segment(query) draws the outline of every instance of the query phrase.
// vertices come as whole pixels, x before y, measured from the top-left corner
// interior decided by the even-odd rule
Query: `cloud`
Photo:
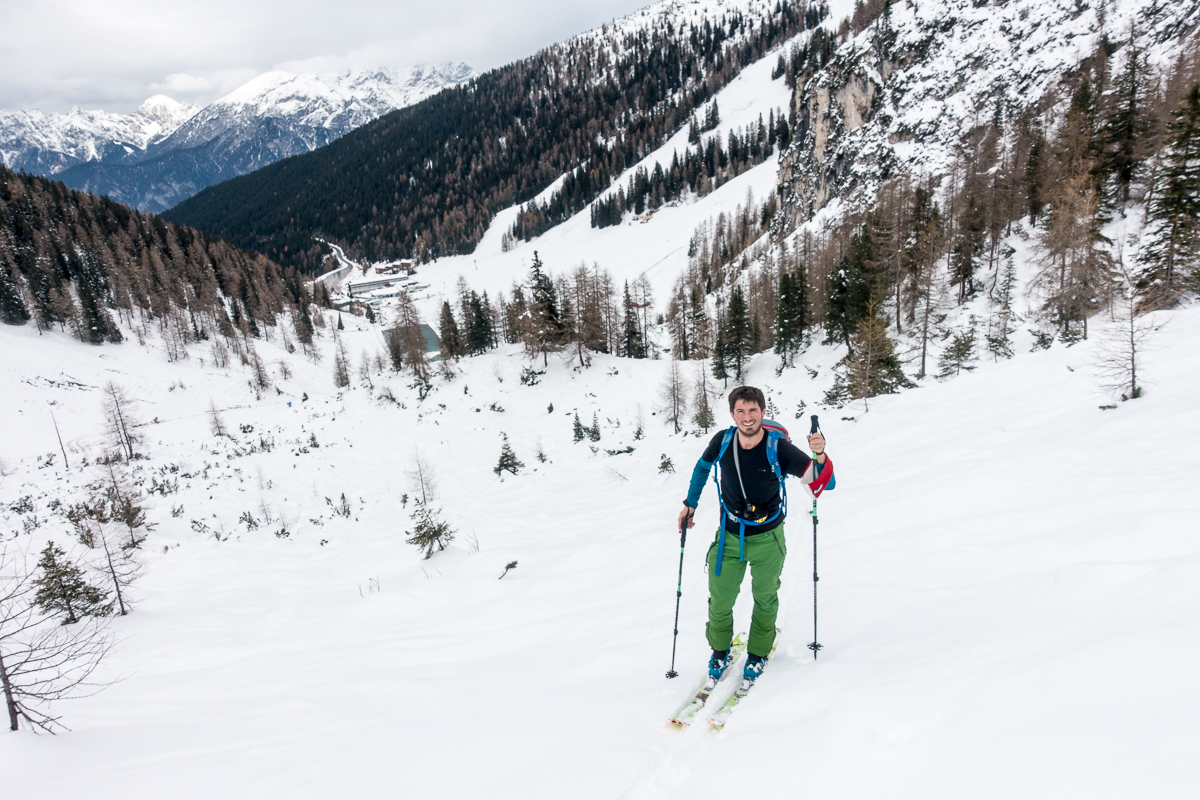
[[[193,103],[208,103],[257,75],[276,68],[296,72],[335,72],[353,68],[407,66],[423,62],[465,62],[480,72],[507,63],[647,5],[646,0],[595,0],[589,3],[566,3],[561,0],[439,0],[172,0],[40,0],[36,3],[0,0],[0,14],[5,20],[5,47],[0,49],[0,109],[38,108],[64,112],[72,106],[130,112],[151,94],[160,93]]]
[[[257,76],[259,71],[249,68],[227,70],[219,70],[208,74],[172,73],[161,82],[153,82],[148,85],[149,92],[156,94],[164,94],[178,100],[199,104],[206,103],[226,94]]]

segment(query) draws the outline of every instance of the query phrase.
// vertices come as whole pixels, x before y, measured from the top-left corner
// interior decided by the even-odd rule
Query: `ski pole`
[[[818,643],[817,630],[817,612],[818,608],[817,597],[817,584],[819,580],[817,565],[817,533],[818,519],[817,500],[814,496],[812,509],[813,527],[813,569],[814,623],[814,640],[808,644],[808,648],[813,651],[815,660],[822,645]],[[815,434],[819,431],[818,415],[812,415],[810,435]]]
[[[678,623],[680,606],[684,557],[684,551],[686,540],[687,524],[691,518],[691,514],[687,514],[681,523],[680,528],[681,535],[679,576],[677,586],[677,596],[672,651],[671,667],[666,674],[667,679],[675,678],[678,674],[674,667],[678,629]]]

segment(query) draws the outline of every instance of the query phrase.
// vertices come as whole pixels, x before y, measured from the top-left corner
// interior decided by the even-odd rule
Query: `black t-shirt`
[[[764,433],[761,441],[749,450],[741,448],[739,435],[735,434],[720,464],[721,495],[727,510],[746,520],[770,519],[782,503],[779,483],[769,462],[766,451],[768,434]],[[812,481],[816,475],[805,475],[812,463],[811,457],[791,443],[781,438],[778,443],[778,462],[782,472]],[[717,459],[725,432],[720,430],[712,439],[701,457],[705,462],[712,463]],[[748,536],[779,526],[785,519],[781,516],[767,523],[755,524],[747,522],[744,534]],[[727,519],[725,528],[737,530],[737,522]],[[741,474],[740,485],[734,458],[735,447]],[[745,497],[741,491],[745,486]]]

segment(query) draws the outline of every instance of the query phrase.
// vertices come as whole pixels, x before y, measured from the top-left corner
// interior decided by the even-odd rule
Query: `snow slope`
[[[594,262],[610,271],[619,285],[645,274],[654,288],[656,300],[663,302],[676,278],[686,269],[688,243],[698,224],[746,204],[748,192],[761,204],[775,187],[778,171],[777,158],[772,157],[702,198],[690,195],[682,201],[665,205],[644,222],[627,217],[625,224],[602,229],[591,228],[590,209],[586,209],[531,242],[518,242],[508,253],[501,249],[501,237],[513,224],[519,209],[515,206],[497,213],[473,255],[442,258],[419,268],[420,279],[430,287],[427,301],[419,306],[427,319],[435,319],[442,297],[454,299],[460,274],[475,291],[509,292],[514,281],[526,281],[534,250],[553,274],[569,272],[582,263],[590,267]],[[722,123],[704,138],[719,136],[727,140],[729,132],[767,118],[772,110],[786,113],[791,93],[782,78],[772,81],[770,76],[778,53],[791,45],[786,43],[747,67],[716,96]],[[669,169],[674,153],[682,155],[688,146],[686,127],[619,177],[611,191],[628,183],[628,177],[640,166],[651,172],[657,162]],[[553,185],[543,193],[547,198],[557,186]]]
[[[319,366],[260,343],[281,393],[254,400],[243,370],[215,370],[198,349],[181,364],[131,344],[94,349],[30,328],[1,328],[0,414],[19,422],[6,433],[0,515],[11,542],[36,554],[48,537],[67,545],[66,523],[46,506],[88,477],[78,459],[100,453],[99,383],[112,378],[137,395],[149,459],[136,464],[142,480],[178,480],[178,492],[154,496],[138,610],[112,624],[124,643],[102,672],[116,683],[93,697],[59,705],[72,732],[56,737],[12,734],[0,749],[8,797],[180,797],[310,797],[433,793],[449,797],[716,798],[748,790],[832,797],[1187,797],[1200,786],[1195,758],[1200,703],[1191,685],[1200,663],[1200,544],[1195,537],[1197,456],[1186,444],[1200,437],[1195,405],[1200,308],[1170,313],[1145,374],[1155,382],[1144,398],[1102,412],[1090,366],[1097,341],[1031,354],[872,403],[871,409],[820,410],[840,485],[821,502],[821,659],[811,658],[810,530],[801,489],[793,483],[779,657],[722,735],[666,730],[664,719],[704,671],[704,554],[716,516],[710,487],[686,550],[677,680],[667,682],[678,541],[672,525],[704,437],[670,435],[653,413],[665,363],[597,357],[593,369],[577,373],[555,360],[536,387],[517,383],[522,357],[507,351],[461,362],[461,374],[420,403],[403,378],[378,375],[343,392],[332,392],[329,353]],[[416,448],[434,469],[440,505],[459,539],[427,562],[404,541],[412,455]],[[836,354],[818,346],[804,357],[817,379],[798,368],[774,378],[774,358],[760,357],[749,372],[799,433],[794,409],[821,396]],[[47,411],[50,402],[72,452],[72,471],[36,465],[56,444]],[[574,411],[586,422],[597,412],[603,433],[596,452],[570,438]],[[492,474],[504,433],[528,468],[516,477]],[[380,334],[347,317],[350,354],[381,349]],[[41,525],[27,535],[10,503],[31,494]],[[216,441],[204,414],[214,399],[237,441]],[[272,451],[238,455],[264,434],[275,442]],[[344,493],[353,513],[349,520],[330,511]],[[375,399],[387,383],[403,406]],[[747,596],[736,610],[739,629],[748,625]],[[674,460],[675,474],[658,473],[662,453]],[[279,378],[278,359],[288,358],[295,377]],[[246,511],[263,524],[253,531],[237,518]],[[633,438],[639,413],[646,438]],[[520,566],[497,581],[510,559]]]

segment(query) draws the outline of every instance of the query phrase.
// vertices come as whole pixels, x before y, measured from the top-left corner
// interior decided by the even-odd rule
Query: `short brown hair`
[[[730,412],[733,412],[737,401],[742,400],[757,404],[761,411],[765,411],[766,402],[764,394],[760,389],[750,386],[741,386],[734,389],[729,396],[729,404]]]

